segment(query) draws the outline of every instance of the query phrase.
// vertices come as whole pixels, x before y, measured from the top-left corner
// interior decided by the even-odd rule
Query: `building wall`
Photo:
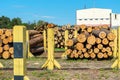
[[[112,10],[108,9],[103,9],[95,8],[91,8],[91,9],[77,10],[76,13],[76,24],[79,25],[83,24],[90,25],[104,25],[105,24],[110,25],[110,22],[113,22],[111,24],[112,26],[116,26],[120,25],[120,14],[116,14],[112,13]],[[111,13],[111,17],[110,19],[110,15]]]

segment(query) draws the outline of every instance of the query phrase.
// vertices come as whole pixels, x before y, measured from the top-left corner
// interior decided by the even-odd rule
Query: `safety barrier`
[[[27,51],[27,47],[26,43],[27,45],[26,36],[26,27],[24,26],[14,26],[13,31],[13,39],[14,53],[14,60],[13,58],[14,64],[14,70],[13,68],[14,72],[14,76],[13,80],[29,80],[29,79],[26,75],[26,61]]]

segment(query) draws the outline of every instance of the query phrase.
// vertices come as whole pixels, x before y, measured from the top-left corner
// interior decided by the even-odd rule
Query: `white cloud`
[[[54,19],[56,17],[52,16],[41,16],[41,18],[43,18]]]

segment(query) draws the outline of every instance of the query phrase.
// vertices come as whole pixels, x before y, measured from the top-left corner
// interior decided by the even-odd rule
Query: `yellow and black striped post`
[[[47,35],[47,40],[48,44],[47,42],[48,48],[48,56],[47,60],[43,66],[41,67],[43,68],[47,68],[49,70],[53,70],[55,66],[56,67],[60,69],[61,67],[59,63],[54,59],[54,32],[53,28],[48,28],[47,33],[48,37]]]
[[[27,47],[26,42],[26,27],[24,26],[14,26],[13,31],[13,39],[14,53],[14,61],[13,59],[14,63],[14,79],[12,80],[29,80],[29,79],[26,75],[26,54],[27,56],[26,51]]]
[[[26,42],[27,46],[27,50],[26,48],[27,52],[27,57],[30,58],[30,57],[34,57],[34,56],[30,51],[29,38],[29,34],[27,29],[26,33],[26,37],[27,43]]]
[[[64,44],[65,48],[65,52],[67,50],[66,41],[67,43],[68,37],[68,32],[69,34],[68,30],[65,30],[65,37],[64,35],[65,41],[65,46]],[[61,57],[64,58],[68,57],[67,56],[66,53],[63,53]]]
[[[114,63],[113,63],[111,67],[113,68],[117,67],[116,68],[120,69],[120,27],[118,27],[117,38],[118,36],[118,52],[116,54],[116,58],[117,58]],[[113,45],[116,46],[117,49],[117,45]]]

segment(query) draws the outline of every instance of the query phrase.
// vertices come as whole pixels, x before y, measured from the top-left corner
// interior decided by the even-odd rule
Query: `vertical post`
[[[68,39],[68,30],[65,30],[65,51],[67,49],[66,42]]]
[[[26,54],[27,56],[25,48],[26,49],[27,49],[26,40],[26,27],[24,26],[14,26],[13,31],[13,39],[14,53],[14,61],[13,59],[14,63],[14,80],[29,80],[29,79],[26,75]]]
[[[3,65],[0,61],[0,68],[3,68]]]
[[[112,31],[116,36],[115,40],[114,38],[114,42],[113,53],[113,57],[116,58],[117,56],[117,49],[118,45],[117,40],[118,36],[117,38],[118,34],[117,36],[117,29],[112,29]]]
[[[118,34],[117,32],[118,40],[118,51],[117,58],[114,63],[113,63],[111,67],[113,68],[118,67],[116,68],[120,69],[120,27],[118,27]]]
[[[44,39],[44,50],[46,54],[47,45],[46,47],[47,43],[46,45],[47,41],[46,32],[46,30],[43,31]]]
[[[74,33],[74,37],[77,38],[77,33],[78,33],[76,29],[75,29]]]
[[[47,32],[48,33],[46,34],[50,36],[47,36],[47,42],[49,43],[47,43],[48,47],[48,56],[47,60],[43,66],[41,67],[43,68],[47,68],[49,70],[53,70],[54,69],[54,65],[55,66],[60,69],[61,67],[58,62],[54,59],[54,32],[53,28],[48,28]]]
[[[26,48],[27,52],[27,56],[28,58],[33,57],[33,55],[30,51],[29,38],[29,34],[27,29],[26,34],[26,38],[27,44],[26,42],[27,46],[27,50]]]
[[[65,48],[65,52],[67,49],[66,43],[68,39],[68,30],[65,30],[65,37],[64,35],[65,41],[65,46],[64,44]],[[63,58],[67,58],[67,57],[66,53],[63,53],[61,57]]]
[[[120,27],[118,27],[118,67],[120,70]]]

